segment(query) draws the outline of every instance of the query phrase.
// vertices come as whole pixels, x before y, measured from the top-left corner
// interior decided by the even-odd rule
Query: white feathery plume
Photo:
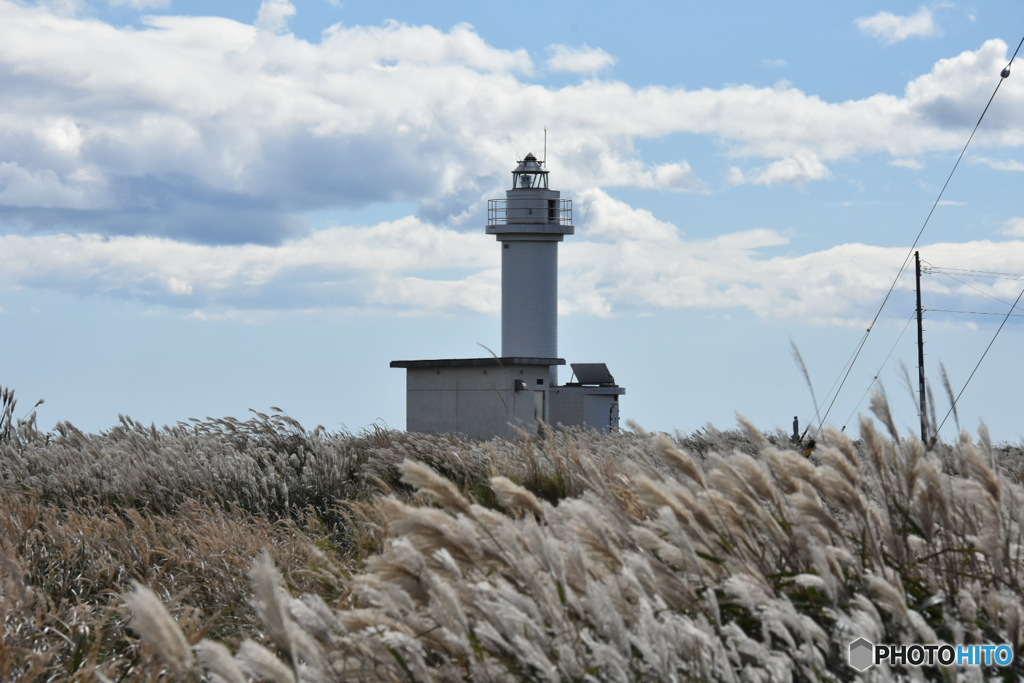
[[[272,640],[288,655],[297,679],[299,666],[302,660],[315,667],[322,667],[323,660],[320,648],[308,633],[297,625],[290,612],[290,597],[281,586],[282,578],[273,561],[268,550],[264,549],[260,556],[255,560],[249,572],[254,598],[253,603],[256,611]]]
[[[924,617],[916,610],[908,609],[906,613],[909,622],[914,631],[912,635],[912,642],[927,644],[933,644],[937,642],[937,637],[933,629],[927,623]]]
[[[540,518],[544,518],[545,512],[539,500],[529,491],[506,478],[498,476],[490,479],[491,484],[499,504],[504,508],[510,510],[519,510],[529,512]]]
[[[195,651],[199,661],[207,671],[221,679],[226,683],[246,683],[246,676],[226,646],[221,643],[204,639],[195,645]]]
[[[705,484],[703,472],[690,453],[680,448],[670,439],[666,435],[660,434],[653,438],[654,446],[663,459],[677,470],[702,486]]]
[[[154,647],[163,660],[180,675],[193,669],[194,661],[193,654],[186,639],[177,624],[162,602],[151,589],[133,579],[131,591],[123,595],[132,613],[130,625],[142,639]]]
[[[291,621],[286,603],[287,599],[280,587],[281,575],[277,570],[268,551],[264,550],[259,557],[255,559],[250,570],[250,577],[254,594],[254,607],[272,639],[278,646],[294,658],[295,651],[292,635]]]
[[[868,594],[873,597],[876,603],[894,615],[906,617],[908,611],[905,600],[900,590],[880,576],[870,574],[865,577]]]
[[[270,681],[274,683],[296,683],[296,677],[291,668],[266,647],[247,639],[240,646],[235,658],[243,672],[254,678]]]
[[[423,463],[411,460],[405,460],[401,464],[402,481],[429,496],[436,502],[447,509],[465,514],[470,514],[470,506],[468,501],[451,481],[443,477],[431,468]]]

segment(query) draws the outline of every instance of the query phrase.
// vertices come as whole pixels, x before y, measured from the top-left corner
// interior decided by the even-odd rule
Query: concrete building
[[[505,198],[489,200],[487,234],[494,234],[502,249],[502,316],[501,357],[486,358],[391,361],[391,367],[407,369],[407,431],[461,433],[473,438],[514,437],[522,431],[535,434],[542,422],[550,425],[585,426],[607,432],[618,428],[618,397],[626,391],[617,385],[603,363],[572,364],[575,382],[558,385],[558,366],[566,364],[557,354],[557,285],[558,243],[573,232],[571,199],[562,199],[558,191],[550,189],[545,163],[528,154],[512,172],[512,185]]]

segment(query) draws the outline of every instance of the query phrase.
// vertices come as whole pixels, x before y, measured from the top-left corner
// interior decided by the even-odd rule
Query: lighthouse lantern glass
[[[548,189],[547,171],[543,169],[543,164],[537,160],[533,154],[528,154],[519,164],[513,172],[513,189]]]

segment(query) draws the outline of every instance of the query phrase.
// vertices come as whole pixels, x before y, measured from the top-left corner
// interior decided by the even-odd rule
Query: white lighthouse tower
[[[571,200],[561,199],[559,191],[550,189],[545,164],[530,153],[512,171],[512,187],[506,191],[506,199],[489,199],[486,232],[496,236],[502,251],[502,278],[501,357],[391,361],[391,367],[406,369],[407,431],[463,434],[476,438],[509,437],[538,431],[540,424],[589,427],[606,433],[618,427],[618,397],[626,392],[616,384],[604,363],[573,363],[573,381],[559,386],[556,369],[566,361],[557,355],[558,243],[573,232]]]
[[[512,172],[513,182],[504,199],[489,200],[487,234],[494,234],[502,246],[502,356],[515,357],[557,358],[557,282],[558,244],[565,236],[574,234],[571,199],[561,199],[558,191],[549,188],[548,172],[532,153],[527,155]]]

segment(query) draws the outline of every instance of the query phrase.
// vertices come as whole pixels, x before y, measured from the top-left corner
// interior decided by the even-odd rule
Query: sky
[[[995,441],[1024,441],[1024,308],[1012,308],[1024,285],[1024,64],[1012,60],[1024,33],[1024,8],[1015,2],[736,2],[561,0],[529,4],[363,0],[0,0],[0,385],[16,391],[19,418],[34,414],[44,430],[63,420],[94,433],[116,426],[120,414],[156,426],[281,409],[307,426],[352,431],[405,425],[404,371],[389,368],[390,360],[483,357],[500,348],[500,251],[485,231],[487,199],[505,197],[516,162],[530,152],[545,158],[552,188],[573,201],[574,233],[559,246],[559,355],[570,362],[605,362],[620,385],[622,423],[668,432],[735,428],[739,414],[766,431],[824,423],[856,434],[873,392],[884,390],[901,433],[919,432],[914,272],[903,268],[915,248],[921,254],[926,374],[944,440],[986,425]]]

